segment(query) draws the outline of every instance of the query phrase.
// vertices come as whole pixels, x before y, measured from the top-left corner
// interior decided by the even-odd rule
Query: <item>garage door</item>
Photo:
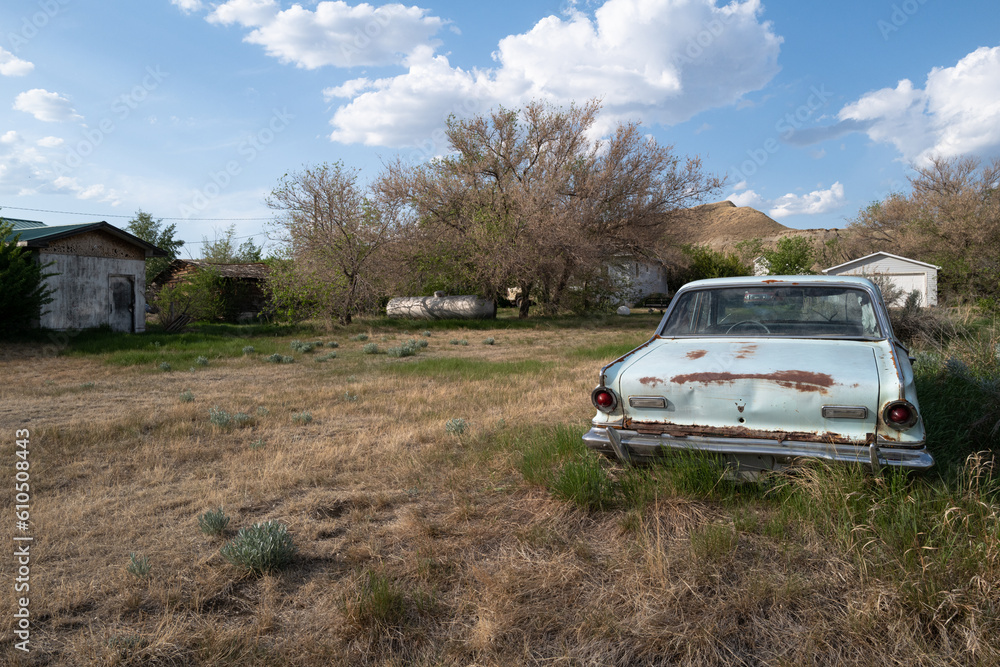
[[[920,306],[927,306],[926,284],[925,275],[921,273],[919,274],[892,274],[889,276],[895,286],[904,292],[904,300],[906,295],[915,290],[919,291],[921,295]],[[898,303],[897,305],[902,305],[902,303]]]

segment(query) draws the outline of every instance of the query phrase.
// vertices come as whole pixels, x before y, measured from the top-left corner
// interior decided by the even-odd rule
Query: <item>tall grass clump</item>
[[[142,556],[134,552],[130,552],[129,562],[126,568],[129,573],[134,576],[141,579],[146,577],[150,574],[151,568],[151,564],[148,557]]]
[[[345,597],[344,601],[345,615],[359,627],[386,629],[401,626],[406,619],[408,603],[405,593],[391,578],[384,574],[369,570],[361,578],[357,585],[355,594],[351,597]]]
[[[863,580],[894,587],[912,618],[930,635],[936,635],[942,642],[961,642],[963,629],[991,622],[983,614],[983,610],[992,608],[995,592],[991,583],[1000,580],[1000,486],[993,456],[975,453],[969,456],[952,480],[914,476],[894,468],[874,477],[860,466],[831,466],[817,461],[790,474],[778,494],[785,510],[807,521],[841,545]]]
[[[287,566],[291,562],[296,550],[292,537],[285,525],[272,520],[241,528],[235,537],[220,549],[220,553],[225,560],[231,564],[258,575],[279,570]]]
[[[589,454],[567,461],[554,475],[549,486],[555,497],[572,502],[588,510],[601,510],[609,508],[615,504],[616,489],[611,479],[596,454]]]
[[[984,328],[974,334],[963,334],[952,339],[948,346],[938,350],[917,352],[914,372],[922,419],[927,429],[927,444],[942,474],[961,467],[969,455],[986,446],[997,452],[1000,446],[1000,329]]]

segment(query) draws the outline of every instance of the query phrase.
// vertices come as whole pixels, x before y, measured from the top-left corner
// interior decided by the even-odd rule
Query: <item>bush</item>
[[[255,348],[251,345],[247,345],[242,348],[242,354],[245,355],[251,355],[255,353]]]
[[[227,562],[259,575],[281,569],[290,563],[296,551],[292,538],[285,525],[273,520],[261,523],[254,523],[251,527],[240,529],[236,537],[220,549],[220,553]]]
[[[230,428],[233,424],[232,416],[226,411],[214,405],[209,411],[209,417],[210,423],[214,426],[224,429]]]
[[[171,364],[165,361],[159,364],[159,368],[161,371],[168,372],[172,370],[172,368]]]
[[[13,235],[13,224],[0,219],[0,312],[4,313],[0,321],[0,334],[14,333],[33,326],[41,315],[43,307],[52,301],[51,290],[46,286],[45,278],[56,274],[44,272],[50,264],[42,265],[35,262],[31,251],[17,245],[17,237]]]
[[[221,507],[217,510],[210,510],[198,516],[198,521],[199,527],[202,533],[215,536],[223,534],[229,524],[230,518],[226,516]]]
[[[486,345],[491,345],[491,346],[495,344],[495,340],[493,337],[489,337],[485,339],[484,338],[483,344]]]
[[[465,431],[468,425],[465,419],[455,418],[447,421],[445,425],[445,431],[450,434],[457,436],[461,436]]]
[[[286,355],[282,355],[278,353],[275,353],[265,358],[265,360],[272,363],[281,364],[288,364],[294,362],[294,357]]]
[[[182,402],[193,402],[194,398],[193,394],[190,390],[186,390],[179,395],[179,400]]]
[[[204,356],[198,356],[196,359],[196,365],[201,366],[206,366],[210,363],[209,362],[208,358]]]
[[[310,412],[304,411],[300,413],[293,413],[292,418],[294,423],[305,425],[311,423],[313,419]]]
[[[363,354],[379,354],[380,350],[378,344],[374,343],[368,343],[363,346]]]

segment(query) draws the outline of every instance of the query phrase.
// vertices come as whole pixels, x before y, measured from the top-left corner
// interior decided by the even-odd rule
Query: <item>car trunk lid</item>
[[[876,427],[879,378],[872,346],[863,342],[829,340],[726,338],[722,339],[657,339],[633,360],[628,360],[618,376],[617,388],[622,399],[626,427],[645,432],[670,433],[676,435],[712,435],[864,444],[872,440]]]

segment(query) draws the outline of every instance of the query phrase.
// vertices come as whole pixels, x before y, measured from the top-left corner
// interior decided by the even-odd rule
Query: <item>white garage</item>
[[[824,275],[850,275],[867,277],[884,276],[907,295],[916,289],[921,295],[920,306],[936,306],[938,302],[937,297],[937,272],[941,267],[884,252],[879,252],[823,270]]]

